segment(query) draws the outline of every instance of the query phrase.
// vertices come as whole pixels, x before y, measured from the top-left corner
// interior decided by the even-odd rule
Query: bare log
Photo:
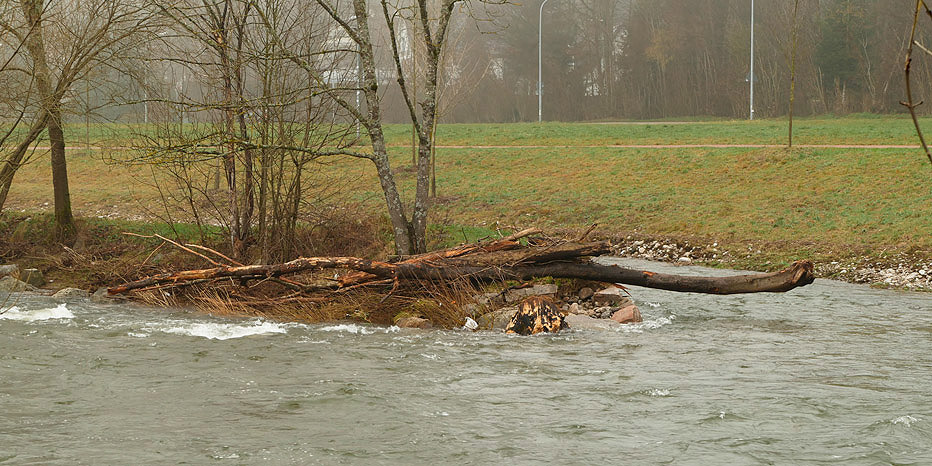
[[[557,261],[575,260],[582,257],[590,257],[603,255],[611,252],[610,242],[580,243],[564,243],[541,248],[510,249],[477,253],[453,258],[443,263],[449,266],[503,266],[533,263],[539,264]]]
[[[311,270],[318,270],[332,268],[346,268],[370,274],[375,277],[386,278],[392,278],[395,274],[395,265],[384,262],[374,261],[352,257],[333,257],[327,258],[315,257],[313,258],[301,258],[281,264],[265,265],[234,266],[224,266],[208,269],[191,270],[174,273],[166,273],[153,276],[108,289],[108,294],[115,294],[124,293],[132,290],[167,284],[180,284],[188,281],[209,279],[234,278],[242,280],[255,279],[262,279]]]
[[[475,281],[491,281],[505,279],[528,280],[541,277],[572,278],[625,284],[672,291],[714,294],[731,294],[765,292],[783,292],[812,283],[815,279],[812,261],[802,260],[779,272],[719,277],[698,277],[656,273],[617,266],[591,263],[558,263],[523,265],[508,267],[440,267],[429,264],[399,264],[397,272],[399,278],[436,281],[467,277]]]
[[[261,279],[310,270],[333,268],[344,268],[354,270],[353,276],[364,274],[367,280],[343,286],[355,286],[378,280],[410,281],[416,283],[427,281],[446,281],[466,278],[477,282],[510,279],[528,280],[542,277],[573,278],[640,286],[673,291],[715,294],[728,294],[766,292],[782,292],[812,283],[814,279],[813,264],[809,260],[797,261],[789,268],[778,272],[721,277],[696,277],[657,273],[611,265],[603,265],[590,262],[557,262],[491,266],[455,265],[423,261],[394,264],[349,257],[330,258],[302,258],[283,264],[234,267],[221,267],[157,275],[109,289],[110,294],[124,293],[132,290],[170,284],[181,284],[195,280],[234,278],[242,280]]]

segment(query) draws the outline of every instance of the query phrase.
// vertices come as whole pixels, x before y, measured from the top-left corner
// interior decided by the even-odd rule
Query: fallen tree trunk
[[[311,270],[336,269],[350,269],[333,289],[361,286],[368,284],[403,283],[417,285],[426,282],[439,282],[466,279],[476,282],[498,281],[511,279],[526,280],[545,277],[572,278],[655,288],[673,291],[720,294],[767,292],[782,292],[812,283],[814,279],[813,264],[809,261],[797,261],[790,267],[780,272],[723,277],[698,277],[663,274],[611,265],[603,265],[591,262],[590,257],[608,252],[608,243],[589,243],[585,244],[565,243],[535,248],[521,248],[510,240],[502,240],[493,247],[467,249],[462,247],[454,254],[434,253],[415,257],[396,263],[373,261],[350,257],[300,258],[283,264],[238,266],[225,266],[156,275],[108,289],[111,295],[140,289],[182,285],[197,281],[224,279],[235,279],[243,283],[249,280],[264,280]]]
[[[401,278],[438,281],[467,277],[476,281],[490,281],[506,279],[529,280],[542,277],[571,278],[638,286],[672,291],[714,294],[732,294],[766,292],[783,292],[812,283],[814,279],[813,265],[810,260],[795,261],[791,267],[778,272],[720,277],[698,277],[656,273],[617,266],[592,263],[553,263],[538,265],[521,265],[510,267],[437,267],[428,264],[400,264],[396,273]]]

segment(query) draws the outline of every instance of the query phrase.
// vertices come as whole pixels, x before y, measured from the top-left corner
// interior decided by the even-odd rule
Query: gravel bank
[[[865,257],[827,262],[815,262],[815,270],[818,277],[838,280],[854,283],[916,291],[932,291],[932,261],[917,259],[903,253],[892,257],[882,263],[875,263],[872,258]],[[736,257],[747,258],[762,252],[749,247],[748,251],[736,252],[721,249],[718,243],[704,244],[696,244],[685,241],[681,242],[667,239],[639,239],[629,236],[624,238],[616,238],[612,240],[613,254],[618,256],[666,262],[683,265],[706,265],[718,267],[726,267],[736,262]]]

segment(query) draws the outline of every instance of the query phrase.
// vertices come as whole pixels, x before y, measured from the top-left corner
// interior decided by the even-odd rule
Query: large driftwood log
[[[301,258],[281,264],[238,266],[225,266],[156,275],[108,289],[111,294],[156,287],[176,286],[225,278],[241,281],[272,279],[311,270],[336,269],[349,270],[333,288],[348,288],[370,284],[401,283],[419,284],[424,282],[463,279],[482,282],[510,279],[527,280],[544,277],[573,278],[641,286],[675,291],[722,294],[765,292],[782,292],[811,283],[814,279],[813,266],[810,261],[798,261],[791,267],[779,272],[725,277],[696,277],[662,274],[616,266],[593,263],[589,258],[610,252],[608,243],[563,243],[542,247],[522,247],[513,237],[481,245],[472,245],[408,258],[396,263],[374,261],[351,257],[331,257]]]
[[[523,265],[508,267],[438,267],[427,264],[399,264],[396,274],[404,278],[424,280],[448,280],[465,276],[477,281],[504,279],[528,280],[541,277],[572,278],[639,286],[674,291],[713,294],[731,294],[765,292],[783,292],[812,283],[814,279],[813,265],[810,260],[795,261],[791,267],[778,272],[720,277],[699,277],[657,273],[611,265],[604,265],[592,263],[558,263]]]

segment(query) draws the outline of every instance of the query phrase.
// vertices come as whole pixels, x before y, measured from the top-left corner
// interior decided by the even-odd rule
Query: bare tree
[[[919,24],[919,17],[924,11],[931,20],[932,18],[932,10],[926,5],[924,0],[916,0],[912,26],[909,38],[904,68],[907,101],[903,103],[909,110],[923,150],[932,164],[932,153],[929,149],[919,123],[915,109],[919,104],[914,103],[911,82],[911,72],[913,59],[912,54],[914,45],[919,48],[929,55],[932,55],[931,51],[916,40],[916,35]]]
[[[355,45],[361,64],[360,90],[365,95],[366,113],[362,112],[341,94],[344,90],[327,83],[309,61],[283,46],[281,51],[311,74],[315,74],[326,94],[364,126],[367,130],[372,150],[371,154],[353,154],[373,162],[382,188],[393,230],[396,250],[400,255],[426,251],[426,231],[429,206],[429,179],[433,129],[436,123],[440,63],[455,6],[465,0],[414,0],[410,3],[395,3],[389,0],[381,0],[378,5],[381,15],[371,15],[367,0],[354,0],[349,5],[323,0],[315,1],[327,13],[336,26],[342,28]],[[379,91],[384,70],[377,68],[378,46],[378,16],[384,21],[389,43],[389,54],[394,65],[395,77],[417,136],[416,184],[411,215],[407,214],[392,171],[382,126],[381,97]],[[406,72],[402,63],[407,40],[427,51],[422,76],[414,76]],[[406,18],[415,18],[418,22],[417,34],[403,34],[397,22]],[[423,82],[417,85],[419,91],[415,94],[414,87],[418,80]]]
[[[197,223],[216,222],[226,228],[235,257],[245,259],[251,246],[258,245],[260,261],[289,256],[299,222],[309,220],[307,207],[315,200],[332,193],[334,184],[315,181],[315,159],[325,156],[347,154],[355,136],[345,112],[320,97],[320,83],[331,83],[340,89],[345,79],[348,51],[327,50],[328,45],[340,49],[339,40],[318,20],[321,12],[288,0],[193,0],[170,3],[152,2],[166,20],[158,45],[146,53],[156,75],[138,79],[149,83],[147,101],[171,110],[154,116],[155,132],[144,131],[139,134],[140,155],[135,160],[158,166],[157,175],[171,181],[164,189],[179,196],[175,203],[169,195],[164,199]],[[226,189],[211,188],[212,173],[219,160],[226,182]],[[182,91],[162,77],[182,73],[192,90]],[[298,67],[293,59],[277,53],[283,44],[297,57],[308,60]]]
[[[15,69],[34,90],[22,96],[23,119],[31,120],[28,130],[11,151],[7,153],[0,174],[0,211],[5,203],[15,173],[28,158],[30,148],[47,128],[50,146],[56,227],[58,236],[65,241],[71,240],[75,233],[68,182],[63,125],[64,99],[76,81],[84,78],[95,65],[107,61],[139,31],[149,18],[148,14],[135,3],[122,0],[95,0],[83,2],[56,2],[41,0],[19,0],[18,15],[6,3],[5,11],[11,14],[0,17],[0,29],[6,31],[26,53],[22,54]]]

